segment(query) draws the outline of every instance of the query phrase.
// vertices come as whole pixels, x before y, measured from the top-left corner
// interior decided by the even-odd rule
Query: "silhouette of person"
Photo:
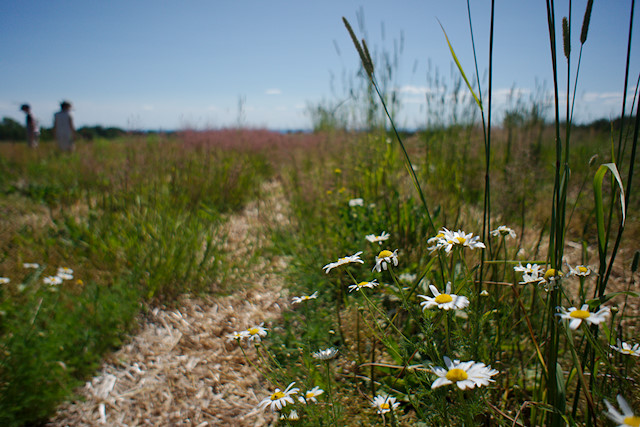
[[[21,109],[26,115],[26,129],[27,143],[30,148],[35,148],[38,146],[39,138],[39,129],[37,120],[33,116],[31,112],[30,104],[22,104]]]
[[[74,145],[75,130],[72,117],[70,113],[71,105],[68,101],[64,101],[60,104],[61,110],[54,114],[54,135],[59,147],[62,151],[66,151],[70,152],[74,150],[75,146]]]

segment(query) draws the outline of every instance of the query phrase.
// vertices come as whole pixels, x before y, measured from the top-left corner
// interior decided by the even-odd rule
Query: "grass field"
[[[460,68],[471,103],[446,108],[468,112],[475,120],[453,120],[410,133],[396,132],[392,113],[384,114],[389,100],[366,46],[346,23],[360,59],[365,125],[349,127],[320,107],[315,111],[318,133],[285,134],[260,130],[183,131],[174,135],[129,135],[116,140],[81,141],[73,154],[60,154],[46,141],[35,151],[18,142],[0,144],[0,389],[0,424],[14,426],[40,424],[96,370],[105,355],[122,345],[146,311],[157,305],[175,305],[181,295],[222,295],[238,291],[226,278],[243,264],[225,252],[224,221],[261,195],[264,182],[277,182],[284,190],[290,219],[265,226],[268,240],[259,253],[288,260],[284,280],[293,299],[279,318],[230,336],[265,380],[265,390],[256,406],[277,412],[282,425],[449,425],[552,426],[639,425],[640,295],[637,282],[640,201],[635,197],[634,176],[638,130],[637,115],[609,127],[572,125],[569,107],[563,117],[555,84],[553,118],[544,120],[536,105],[520,105],[498,126],[490,121],[491,91],[484,98]],[[552,3],[548,3],[550,28],[556,27]],[[588,7],[580,43],[587,41]],[[554,70],[563,57],[552,48]],[[551,47],[563,39],[550,30]]]

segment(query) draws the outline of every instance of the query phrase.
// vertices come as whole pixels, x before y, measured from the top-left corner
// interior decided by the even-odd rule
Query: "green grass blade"
[[[474,98],[481,111],[483,111],[483,107],[478,97],[475,93],[458,59],[452,46],[445,30],[441,23],[438,21],[440,25],[445,37],[451,53],[454,60],[466,84]]]
[[[623,184],[615,163],[607,163],[600,166],[595,175],[594,180],[594,190],[596,214],[596,221],[598,235],[599,249],[601,257],[604,255],[605,241],[604,211],[603,207],[602,184],[607,170],[611,171],[617,182],[620,192],[620,197],[622,212],[622,226],[624,226],[626,217],[625,212],[626,212],[624,190]]]

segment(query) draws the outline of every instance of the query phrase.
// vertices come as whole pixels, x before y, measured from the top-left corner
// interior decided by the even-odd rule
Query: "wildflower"
[[[445,235],[443,231],[447,229],[444,229],[440,231],[436,235],[432,237],[427,240],[427,244],[432,245],[437,244],[440,239],[444,238]],[[433,250],[437,249],[435,246],[434,247],[430,247],[429,250],[433,251]]]
[[[37,263],[23,263],[23,268],[30,269],[37,269],[41,266]]]
[[[317,403],[317,401],[316,397],[324,393],[324,390],[321,389],[317,386],[312,389],[305,392],[303,397],[302,396],[297,399],[302,403],[307,403],[312,402]]]
[[[359,283],[350,285],[348,289],[349,289],[349,292],[356,291],[357,291],[364,287],[371,288],[378,286],[378,282],[374,279],[373,281],[369,282],[364,281]]]
[[[360,207],[364,206],[364,200],[361,198],[353,198],[355,199],[350,199],[348,203],[349,207]]]
[[[498,228],[490,232],[492,236],[496,237],[498,236],[515,238],[516,234],[514,230],[504,225],[500,225]]]
[[[484,297],[488,297],[489,295],[489,293],[486,289],[481,291],[480,296]]]
[[[61,274],[73,275],[73,270],[69,268],[63,267],[59,267],[57,270],[57,275],[60,277]]]
[[[396,402],[396,398],[388,395],[377,395],[373,400],[372,405],[377,409],[377,413],[381,415],[396,409],[400,404],[399,402]]]
[[[591,324],[598,324],[606,320],[610,313],[610,307],[603,307],[597,312],[593,313],[588,311],[588,304],[583,304],[580,309],[571,306],[568,310],[562,307],[558,307],[557,310],[562,312],[555,315],[562,317],[561,319],[569,320],[569,328],[573,330],[577,329],[584,320]]]
[[[53,286],[58,285],[62,283],[62,279],[60,277],[56,276],[48,276],[43,279],[43,282],[48,285]]]
[[[480,242],[478,236],[473,237],[473,233],[468,234],[461,230],[454,232],[444,228],[436,235],[435,245],[429,248],[431,251],[435,250],[444,249],[447,254],[455,247],[467,247],[471,249],[481,248],[485,248],[484,243]]]
[[[296,304],[313,299],[316,299],[318,295],[318,293],[317,291],[312,294],[307,296],[308,295],[304,295],[299,297],[293,297],[292,300],[292,304]]]
[[[73,275],[72,274],[62,273],[59,272],[56,276],[63,280],[71,280],[73,279]]]
[[[610,345],[611,348],[617,351],[622,354],[635,356],[640,358],[640,344],[636,343],[633,346],[629,344],[618,339],[617,342],[617,346]]]
[[[335,262],[330,263],[324,266],[325,272],[328,273],[332,269],[339,266],[350,263],[364,263],[364,261],[360,259],[359,255],[363,253],[360,251],[353,255],[340,258]]]
[[[413,282],[417,279],[417,275],[416,274],[408,273],[403,273],[398,276],[398,280],[402,282],[408,283],[412,283]]]
[[[385,241],[390,238],[390,234],[384,231],[378,236],[372,234],[365,236],[366,240],[372,243],[377,243],[381,245],[383,241]]]
[[[300,417],[296,410],[292,410],[289,414],[284,413],[280,415],[280,420],[298,421],[300,418]]]
[[[333,347],[324,350],[320,350],[312,354],[312,357],[319,360],[329,360],[335,358],[337,355],[338,351],[335,347]]]
[[[524,268],[519,262],[519,265],[514,267],[514,271],[518,272],[522,272],[525,274],[535,275],[539,275],[542,273],[541,266],[537,264],[533,264],[529,263]]]
[[[388,250],[384,250],[380,252],[376,258],[376,264],[372,270],[375,270],[379,272],[383,270],[387,270],[389,265],[392,264],[396,267],[398,265],[397,248],[393,253]]]
[[[477,386],[485,386],[494,381],[491,377],[499,373],[498,371],[483,363],[471,361],[461,362],[458,360],[451,361],[451,359],[445,356],[444,358],[446,369],[441,367],[431,367],[432,372],[439,377],[433,383],[431,388],[434,389],[438,387],[455,383],[461,390],[472,389]]]
[[[248,331],[246,330],[242,330],[244,331],[235,331],[230,334],[227,335],[229,341],[235,341],[239,342],[245,338],[248,338],[250,335]]]
[[[246,331],[248,340],[251,341],[256,340],[254,341],[260,342],[262,337],[265,337],[267,334],[267,329],[263,327],[263,323],[262,322],[259,326],[255,326],[247,329]]]
[[[635,415],[632,409],[625,399],[621,395],[617,395],[617,401],[619,405],[623,412],[621,415],[605,398],[604,402],[608,410],[606,414],[608,418],[609,418],[619,425],[617,426],[621,427],[636,427],[640,426],[640,416]]]
[[[286,403],[294,404],[293,398],[291,396],[299,392],[299,388],[292,388],[295,382],[291,382],[283,392],[278,388],[268,397],[264,399],[259,403],[258,407],[260,407],[264,410],[268,407],[270,407],[272,411],[278,411],[288,404]]]
[[[570,266],[569,276],[575,275],[578,276],[586,277],[586,276],[590,275],[591,271],[589,267],[584,265],[577,265],[576,267],[572,268]]]
[[[6,277],[0,277],[0,285],[8,284],[10,281],[10,279]]]
[[[560,278],[564,275],[562,271],[551,268],[545,272],[545,273],[543,277],[546,282],[551,283],[555,282],[558,278]]]
[[[434,297],[429,297],[425,295],[419,295],[417,296],[426,300],[420,303],[424,311],[426,309],[435,307],[446,310],[457,309],[463,309],[469,305],[469,300],[465,296],[461,296],[451,293],[451,282],[447,282],[445,293],[440,293],[434,285],[428,285]]]
[[[334,171],[335,174],[341,174],[342,172],[343,171],[339,168],[335,168]]]

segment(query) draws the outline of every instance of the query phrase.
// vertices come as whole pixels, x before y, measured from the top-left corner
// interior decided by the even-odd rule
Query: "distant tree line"
[[[84,126],[76,130],[77,136],[85,140],[92,140],[96,138],[114,139],[126,134],[128,132],[116,127],[88,126]],[[0,123],[0,141],[21,141],[26,139],[26,129],[24,125],[9,117],[4,117]],[[41,131],[40,140],[53,140],[53,132],[52,128],[41,127]]]

